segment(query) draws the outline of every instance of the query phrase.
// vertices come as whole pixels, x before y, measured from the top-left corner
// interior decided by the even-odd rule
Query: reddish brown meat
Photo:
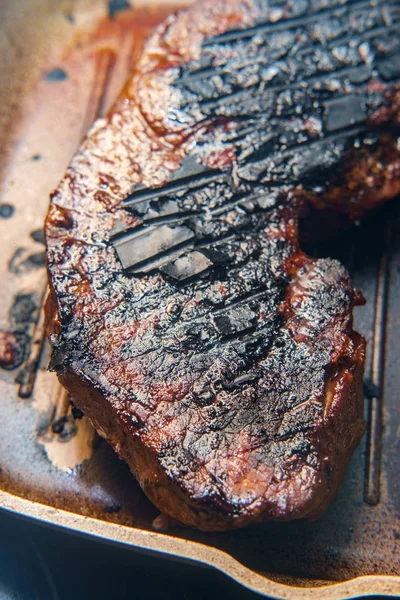
[[[352,328],[352,307],[359,302],[345,269],[335,260],[307,258],[298,245],[298,220],[310,207],[344,212],[352,218],[400,192],[398,133],[399,107],[397,81],[400,72],[397,2],[374,3],[315,0],[289,4],[206,0],[168,19],[148,42],[136,70],[109,117],[96,121],[51,200],[46,226],[50,295],[47,306],[48,327],[53,348],[52,366],[76,403],[128,464],[151,500],[160,510],[182,522],[206,530],[223,530],[266,519],[288,519],[320,516],[335,493],[353,451],[364,432],[362,384],[365,342]]]

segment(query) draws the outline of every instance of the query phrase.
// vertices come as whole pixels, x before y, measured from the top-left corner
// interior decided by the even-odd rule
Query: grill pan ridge
[[[86,0],[45,3],[40,0],[22,0],[17,6],[6,1],[0,9],[2,47],[1,90],[0,136],[2,151],[0,171],[0,274],[2,285],[0,308],[0,331],[12,331],[21,348],[13,369],[0,369],[0,401],[3,417],[0,427],[0,507],[11,511],[102,538],[207,564],[220,570],[255,591],[279,598],[347,598],[370,594],[400,596],[400,410],[397,396],[400,380],[398,337],[400,314],[400,211],[395,201],[340,238],[339,242],[329,242],[307,250],[315,255],[337,257],[349,268],[355,287],[362,289],[368,304],[355,312],[355,329],[364,334],[368,342],[365,389],[367,433],[350,466],[344,484],[328,513],[316,523],[273,523],[224,534],[208,534],[177,528],[162,534],[152,527],[157,514],[127,470],[102,440],[98,439],[85,419],[75,418],[66,394],[47,370],[49,351],[44,332],[43,305],[46,295],[46,280],[41,228],[51,190],[55,187],[83,135],[95,118],[101,117],[110,106],[133,65],[144,36],[174,8],[164,4],[150,8],[136,4],[135,10],[114,11],[116,3]]]

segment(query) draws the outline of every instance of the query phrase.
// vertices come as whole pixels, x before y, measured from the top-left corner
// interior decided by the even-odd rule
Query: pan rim
[[[362,596],[377,595],[392,597],[400,597],[400,576],[392,575],[363,575],[347,580],[319,585],[315,587],[291,585],[274,581],[266,576],[251,570],[228,553],[212,546],[163,533],[149,531],[135,527],[110,522],[57,508],[14,495],[0,489],[0,508],[19,516],[31,518],[44,523],[114,543],[153,553],[179,558],[216,569],[250,590],[266,596],[280,600],[343,600]]]

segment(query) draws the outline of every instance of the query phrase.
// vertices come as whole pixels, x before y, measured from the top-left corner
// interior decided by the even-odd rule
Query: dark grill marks
[[[362,123],[366,121],[367,117],[366,111],[365,111],[363,98],[354,94],[324,102],[324,113],[323,124],[325,131],[330,132],[340,130],[358,123]]]
[[[257,154],[262,146],[267,153],[278,152],[317,138],[324,140],[327,132],[343,129],[355,123],[363,123],[377,108],[377,99],[366,87],[382,72],[386,79],[396,77],[398,66],[397,56],[400,50],[400,23],[396,3],[380,3],[372,9],[369,1],[332,9],[295,21],[293,25],[296,29],[287,40],[287,52],[285,56],[275,56],[274,42],[280,52],[286,38],[270,36],[278,27],[288,33],[287,22],[269,24],[265,31],[259,27],[254,31],[246,29],[236,40],[235,33],[224,34],[211,45],[208,39],[198,64],[185,68],[176,84],[182,94],[185,111],[194,118],[213,119],[222,116],[238,120],[231,137],[226,136],[226,144],[236,139],[238,157],[245,160]],[[351,103],[349,115],[334,123],[333,107],[339,112],[342,105]],[[270,131],[268,144],[263,140]],[[349,131],[348,142],[353,141]],[[246,133],[240,138],[242,128]],[[251,120],[250,129],[246,123]]]
[[[270,19],[265,23],[260,23],[253,27],[249,27],[245,29],[231,30],[216,37],[210,38],[205,41],[204,47],[229,42],[234,42],[252,37],[260,33],[264,35],[281,31],[286,31],[301,26],[306,26],[315,21],[323,21],[331,16],[349,16],[349,11],[355,12],[361,8],[371,8],[371,3],[367,0],[348,0],[344,2],[336,0],[327,8],[323,9],[323,3],[311,2],[298,3],[298,8],[294,2],[291,8],[293,12],[298,11],[300,6],[300,15],[295,14],[291,17],[287,18],[283,18],[284,12],[283,7],[287,10],[287,6],[283,5],[282,9],[273,7]],[[271,22],[271,16],[274,18],[275,11],[276,22]]]
[[[259,24],[254,28],[224,34],[203,44],[203,53],[198,61],[185,66],[175,83],[182,96],[182,107],[192,118],[201,115],[203,120],[213,120],[226,116],[236,121],[235,128],[220,135],[226,148],[234,142],[239,163],[237,173],[242,180],[278,186],[295,185],[311,178],[320,180],[328,169],[342,160],[345,151],[354,144],[362,144],[366,134],[365,122],[382,103],[382,98],[367,87],[381,73],[386,81],[396,76],[400,65],[395,52],[400,51],[399,18],[395,3],[380,3],[374,7],[365,1],[333,6],[316,12],[273,23]],[[230,174],[208,169],[193,155],[183,161],[181,168],[172,173],[168,183],[160,188],[137,187],[122,204],[152,228],[137,234],[120,232],[114,243],[123,267],[133,273],[148,272],[164,265],[163,272],[176,273],[176,260],[209,231],[210,241],[249,222],[237,213],[259,210],[258,194],[247,188],[226,202],[224,206],[212,208],[199,206],[195,196],[200,192],[212,195],[213,183],[229,182]],[[195,254],[198,262],[183,257],[183,262],[193,275],[203,273],[212,266]],[[230,229],[221,224],[221,217],[231,210],[238,214]],[[283,56],[274,56],[285,44],[285,37],[273,38],[278,31],[287,34],[288,52]],[[214,144],[206,135],[204,142],[205,151]],[[180,200],[190,195],[189,211]],[[172,260],[165,266],[166,258],[170,255]],[[180,277],[181,283],[191,277]],[[281,13],[276,8],[275,19]],[[216,77],[221,84],[212,83]],[[144,244],[148,249],[138,250]]]
[[[295,29],[298,37],[296,46],[289,47],[292,54],[301,54],[313,52],[313,45],[309,42],[332,43],[337,44],[347,40],[358,42],[357,34],[372,35],[383,32],[387,35],[396,30],[400,15],[397,4],[394,0],[386,2],[379,2],[373,7],[370,1],[363,1],[342,3],[338,6],[296,19],[279,21],[237,31],[230,31],[218,37],[205,40],[203,47],[206,51],[202,56],[199,62],[185,69],[182,79],[188,79],[201,75],[209,77],[213,72],[208,64],[215,51],[222,57],[218,62],[219,70],[229,63],[223,62],[223,56],[229,56],[229,50],[220,49],[221,44],[228,43],[232,47],[244,48],[246,43],[251,43],[255,37],[259,46],[270,42],[271,38],[276,41],[272,34],[282,32],[292,35],[291,29]],[[278,43],[276,52],[282,55],[285,48],[286,37],[280,35],[280,46]],[[265,61],[263,56],[255,55],[252,61],[247,60],[247,65]],[[350,27],[353,35],[348,33]],[[289,37],[290,42],[294,39]],[[272,54],[273,60],[276,55]]]
[[[400,78],[400,55],[396,55],[394,54],[387,59],[379,62],[377,68],[380,75],[383,80],[388,82]]]
[[[123,206],[128,209],[135,206],[136,204],[157,199],[166,195],[174,194],[194,188],[200,188],[212,181],[217,181],[223,179],[220,172],[210,171],[206,170],[199,162],[198,167],[198,173],[194,174],[191,161],[186,173],[186,163],[184,162],[179,172],[173,172],[172,176],[168,183],[160,189],[157,188],[149,189],[142,186],[134,192],[124,201]]]
[[[273,327],[273,323],[268,315],[273,315],[280,290],[279,275],[274,275],[270,264],[271,256],[280,266],[291,249],[290,244],[285,245],[279,241],[263,240],[265,230],[274,221],[279,225],[281,218],[275,210],[269,214],[259,214],[252,217],[244,211],[245,219],[253,218],[254,231],[259,231],[258,240],[254,240],[249,233],[232,235],[224,238],[212,237],[209,242],[201,238],[194,240],[194,233],[188,228],[181,227],[178,231],[174,228],[164,225],[160,227],[146,227],[130,234],[133,237],[121,237],[114,244],[126,272],[131,276],[159,270],[172,285],[189,286],[188,296],[196,295],[200,300],[192,316],[180,315],[181,298],[176,305],[180,320],[169,319],[148,337],[136,342],[140,355],[157,349],[153,340],[159,338],[165,346],[176,349],[176,344],[168,342],[169,337],[180,339],[179,344],[194,346],[197,353],[211,347],[219,340],[225,343],[232,343],[246,334],[246,343],[251,341],[251,332],[259,334],[259,330]],[[210,273],[214,272],[215,284],[225,286],[224,299],[216,302],[215,309],[209,302],[212,298],[208,278],[203,282],[202,277]],[[160,305],[160,292],[157,287],[154,292],[155,307]],[[245,353],[247,346],[243,343],[240,352]],[[154,244],[149,243],[147,236],[153,236]],[[142,304],[142,320],[147,318]],[[150,258],[144,259],[143,252],[151,254]],[[131,258],[138,261],[135,265],[130,264]],[[148,302],[152,301],[153,295],[148,295]],[[166,242],[173,244],[168,250]],[[182,243],[180,235],[186,238]]]
[[[178,252],[182,253],[182,248],[186,248],[190,246],[195,234],[188,227],[171,227],[167,225],[162,225],[147,228],[136,233],[134,230],[130,236],[120,239],[115,244],[116,251],[124,269],[128,269],[131,273],[142,272],[152,269],[157,268],[160,260],[165,261],[165,257]]]
[[[236,184],[237,189],[231,198],[212,209],[195,198],[201,193],[212,196],[214,184],[225,184],[232,189],[229,173],[207,169],[196,156],[188,156],[163,187],[150,189],[139,185],[124,202],[124,206],[150,226],[137,233],[120,233],[114,244],[123,267],[131,273],[148,272],[158,268],[181,284],[209,270],[214,264],[193,249],[205,235],[211,245],[216,238],[250,225],[249,213],[270,208],[276,203],[276,190],[254,189],[254,182],[260,181],[271,186],[295,186],[310,179],[321,180],[327,170],[340,162],[350,146],[363,144],[367,135],[366,122],[384,100],[366,87],[382,72],[386,79],[395,77],[400,64],[393,50],[400,50],[399,22],[395,3],[378,4],[374,7],[364,1],[333,6],[307,15],[227,33],[203,43],[203,53],[198,61],[183,67],[175,85],[181,93],[182,107],[191,117],[214,121],[223,115],[235,119],[235,127],[219,135],[225,148],[234,142],[238,161],[237,176],[251,186]],[[288,50],[285,55],[275,56],[285,44],[285,38],[275,39],[277,32],[286,33]],[[214,146],[207,134],[197,142],[207,150]],[[231,222],[229,228],[221,221],[228,216]],[[189,196],[192,202],[185,204],[181,199]],[[263,207],[261,199],[265,196],[269,199]]]

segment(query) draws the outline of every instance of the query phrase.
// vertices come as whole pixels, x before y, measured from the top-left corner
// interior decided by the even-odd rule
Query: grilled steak
[[[77,404],[130,467],[146,494],[160,510],[184,523],[206,530],[223,530],[266,519],[278,520],[320,516],[334,496],[349,460],[364,431],[362,386],[365,340],[352,329],[352,308],[363,300],[353,289],[346,270],[336,260],[308,258],[299,247],[298,221],[318,209],[358,218],[367,210],[400,192],[400,149],[397,137],[400,120],[400,14],[397,0],[306,0],[287,2],[205,0],[167,20],[147,42],[137,68],[110,114],[94,124],[52,198],[46,222],[47,251],[50,292],[46,310],[53,353],[51,365]]]

